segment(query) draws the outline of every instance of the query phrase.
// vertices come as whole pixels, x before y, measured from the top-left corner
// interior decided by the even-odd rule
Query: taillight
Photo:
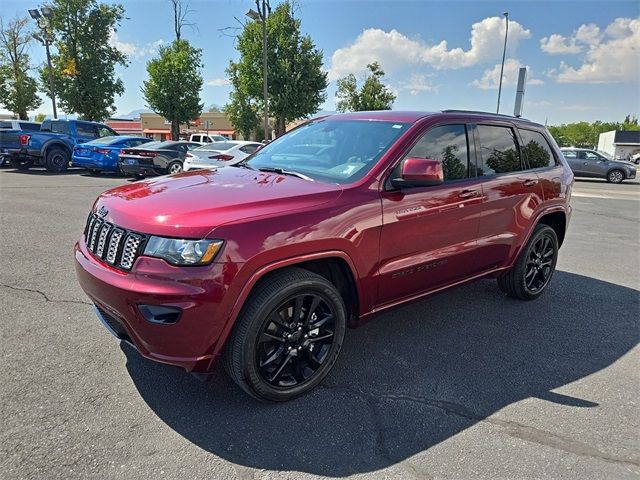
[[[101,154],[106,154],[110,153],[110,151],[109,149],[99,148],[93,148],[94,152]]]
[[[152,157],[152,158],[157,156],[159,154],[152,152],[141,152],[140,155],[143,156],[148,157]]]
[[[234,157],[231,155],[223,154],[220,154],[212,156],[208,157],[211,159],[226,161],[229,161],[233,159]]]
[[[196,155],[190,154],[192,153],[187,153],[186,156],[186,158],[196,158]]]
[[[26,134],[21,134],[19,137],[20,144],[23,146],[28,146],[29,144],[30,139],[30,135]]]

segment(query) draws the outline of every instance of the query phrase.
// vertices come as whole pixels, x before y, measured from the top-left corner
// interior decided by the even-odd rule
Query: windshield
[[[209,144],[198,147],[194,150],[214,151],[212,150],[228,150],[238,145],[237,143],[225,142],[214,142]]]
[[[122,141],[122,138],[117,136],[110,136],[106,137],[103,137],[95,139],[91,141],[87,142],[87,144],[88,144],[111,145],[119,142]]]
[[[339,120],[323,119],[306,124],[272,142],[255,153],[247,163],[255,169],[268,168],[275,168],[303,174],[315,180],[341,184],[350,183],[364,177],[401,134],[408,128],[408,124],[395,122],[359,120]]]

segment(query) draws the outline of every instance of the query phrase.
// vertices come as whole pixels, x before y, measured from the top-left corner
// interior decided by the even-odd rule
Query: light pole
[[[263,124],[265,140],[269,140],[268,96],[267,62],[267,19],[270,8],[268,0],[262,0],[262,5],[260,9],[259,0],[256,0],[256,6],[258,9],[258,13],[251,8],[245,15],[262,25],[263,55],[263,92],[264,114]]]
[[[503,77],[504,66],[505,60],[507,43],[508,31],[508,12],[504,12],[505,24],[505,34],[502,61],[500,74],[499,85],[497,104],[497,108],[496,113],[499,113],[500,103],[501,92]]]
[[[49,7],[42,7],[41,10],[35,9],[30,9],[28,10],[31,17],[36,21],[39,28],[42,32],[42,36],[35,34],[32,36],[45,46],[47,59],[50,95],[52,102],[54,120],[57,119],[57,113],[52,68],[50,51],[49,47],[52,39],[49,30],[49,21],[53,14],[53,10]]]

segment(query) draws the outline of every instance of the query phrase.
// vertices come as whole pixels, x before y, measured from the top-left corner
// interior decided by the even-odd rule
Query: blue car
[[[121,150],[127,148],[134,148],[152,141],[152,139],[142,137],[122,136],[109,136],[96,139],[89,142],[75,145],[72,156],[72,166],[85,168],[93,174],[98,174],[103,171],[118,171],[118,161]]]

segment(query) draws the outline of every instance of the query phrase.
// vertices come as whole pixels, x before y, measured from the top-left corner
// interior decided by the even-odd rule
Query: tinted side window
[[[437,160],[442,164],[445,180],[452,180],[468,178],[468,143],[466,129],[465,125],[445,125],[435,127],[426,132],[418,141],[404,158],[425,158]]]
[[[255,152],[257,149],[258,148],[257,145],[246,145],[241,147],[238,149],[247,154],[251,154]]]
[[[577,155],[575,151],[563,151],[563,156],[568,159],[573,159],[577,158]]]
[[[26,123],[21,123],[19,124],[21,129],[27,131],[39,131],[40,129],[40,125],[36,123],[30,123],[24,122]]]
[[[522,151],[524,156],[528,163],[529,168],[533,169],[538,168],[550,167],[555,165],[555,159],[551,148],[547,140],[541,133],[529,130],[520,130],[520,133],[522,141]]]
[[[480,139],[480,156],[481,164],[478,170],[478,175],[489,175],[521,171],[522,167],[516,139],[513,130],[508,127],[481,125],[477,126]]]
[[[51,131],[55,133],[68,134],[70,133],[69,130],[68,124],[65,122],[51,122]]]
[[[98,138],[99,135],[95,126],[88,124],[80,123],[76,123],[76,130],[78,135],[84,137],[89,137]]]

